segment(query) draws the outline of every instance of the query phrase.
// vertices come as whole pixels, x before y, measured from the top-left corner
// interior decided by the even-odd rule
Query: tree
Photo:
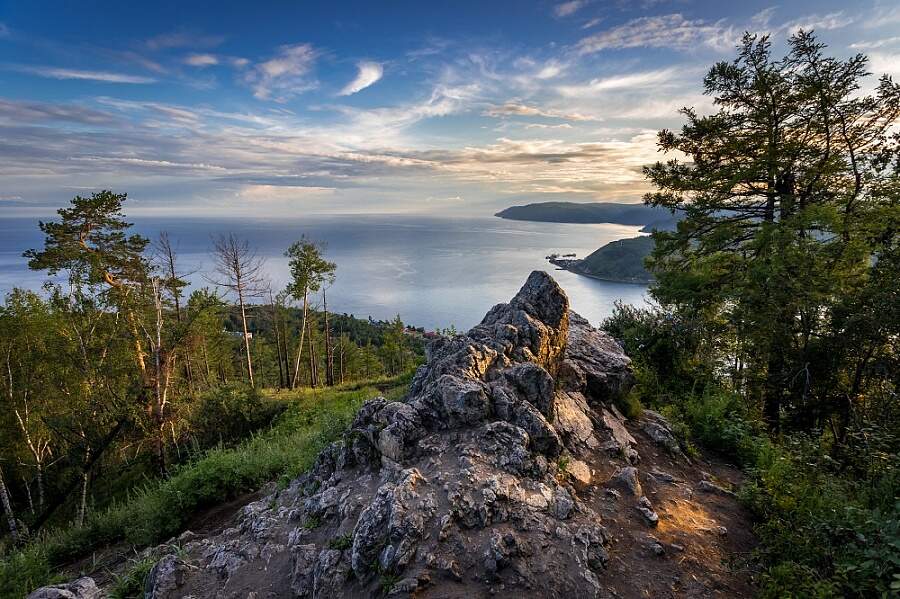
[[[70,281],[75,285],[105,283],[114,294],[115,303],[125,314],[129,322],[135,348],[135,358],[142,373],[146,373],[145,354],[135,318],[135,296],[147,278],[149,268],[143,253],[150,240],[139,235],[126,235],[132,225],[123,219],[122,206],[128,194],[117,194],[105,190],[86,198],[77,195],[71,202],[71,207],[57,210],[61,220],[57,222],[40,222],[39,227],[45,235],[44,249],[40,251],[32,249],[25,252],[29,267],[34,270],[46,270],[52,275],[64,270],[68,270]]]
[[[285,253],[289,260],[291,279],[287,288],[292,297],[302,302],[303,308],[301,327],[293,378],[291,386],[296,388],[299,378],[300,366],[306,332],[308,328],[309,302],[309,294],[317,292],[323,285],[333,282],[335,275],[336,265],[323,257],[323,245],[303,237],[298,241],[293,243]]]
[[[240,312],[243,335],[243,341],[248,379],[251,386],[254,386],[253,368],[250,344],[250,334],[248,329],[246,305],[248,300],[264,291],[262,276],[263,262],[250,247],[246,240],[240,240],[233,234],[219,236],[215,241],[213,254],[216,265],[216,272],[219,277],[214,283],[231,291],[237,297]]]
[[[857,55],[845,61],[827,57],[813,35],[802,31],[791,37],[789,54],[778,61],[772,57],[769,39],[746,34],[735,61],[716,64],[704,79],[705,93],[714,96],[719,111],[705,117],[688,108],[682,111],[687,121],[679,134],[666,130],[659,133],[659,149],[690,158],[686,163],[676,158],[645,168],[645,174],[658,190],[647,195],[646,203],[684,212],[675,232],[655,232],[656,246],[649,263],[658,276],[653,292],[661,301],[709,322],[719,317],[741,340],[748,388],[760,399],[767,422],[777,432],[785,404],[803,404],[807,397],[811,342],[819,335],[834,299],[864,284],[879,250],[872,240],[893,236],[885,226],[889,219],[874,222],[870,217],[876,206],[884,207],[884,194],[878,190],[890,185],[895,173],[875,165],[896,154],[897,143],[885,137],[900,114],[900,86],[883,76],[873,95],[860,94],[860,81],[868,74],[866,57]]]

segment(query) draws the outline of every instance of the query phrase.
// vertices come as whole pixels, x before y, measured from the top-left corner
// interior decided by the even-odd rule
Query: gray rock
[[[163,557],[155,564],[148,575],[145,583],[144,594],[145,599],[160,599],[177,590],[184,582],[189,566],[175,555],[170,554]]]
[[[609,481],[610,485],[623,491],[633,496],[638,497],[643,496],[643,491],[638,476],[638,469],[632,466],[627,466],[617,471]]]
[[[42,587],[34,591],[26,597],[28,599],[100,599],[104,595],[91,577],[83,577],[64,584]]]
[[[713,493],[731,497],[737,496],[734,492],[723,487],[715,484],[707,480],[701,480],[698,485],[699,490],[709,493]]]

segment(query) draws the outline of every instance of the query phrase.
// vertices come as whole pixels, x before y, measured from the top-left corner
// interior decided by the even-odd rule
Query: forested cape
[[[44,247],[26,252],[30,268],[56,275],[63,283],[47,283],[42,290],[13,289],[0,308],[0,402],[0,493],[4,515],[4,535],[14,540],[33,536],[50,521],[83,523],[89,513],[122,496],[140,481],[161,476],[206,447],[236,441],[265,425],[284,407],[258,390],[329,386],[403,372],[417,362],[422,350],[422,330],[407,329],[400,320],[381,322],[327,312],[327,287],[334,281],[336,265],[324,259],[324,246],[303,237],[287,250],[292,275],[287,289],[277,291],[263,276],[261,261],[247,243],[229,234],[214,240],[214,272],[204,273],[211,286],[190,290],[178,261],[177,242],[163,233],[154,241],[131,233],[123,212],[126,195],[105,191],[73,199],[56,220],[39,223],[45,237]]]

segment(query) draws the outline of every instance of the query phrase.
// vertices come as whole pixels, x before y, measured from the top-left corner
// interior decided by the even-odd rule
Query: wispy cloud
[[[341,96],[346,96],[354,94],[372,85],[380,80],[383,76],[383,67],[379,62],[359,62],[357,66],[358,72],[354,80],[350,82],[337,94]]]
[[[713,22],[687,19],[680,13],[636,18],[616,27],[605,30],[584,38],[577,44],[580,54],[589,54],[608,49],[638,48],[642,47],[688,49],[702,44],[717,48],[730,46],[737,37],[736,32],[721,21]]]
[[[137,84],[146,84],[153,83],[157,80],[147,77],[100,71],[83,70],[51,67],[45,66],[35,66],[17,65],[12,69],[46,78],[62,80],[85,80],[112,83]]]
[[[0,22],[0,38],[7,37],[10,35],[10,29],[4,23]]]
[[[316,83],[306,78],[312,69],[318,56],[316,50],[308,43],[303,44],[285,45],[280,47],[278,53],[272,58],[258,64],[246,75],[245,79],[253,88],[254,96],[260,99],[273,99],[277,101],[284,101],[293,96],[316,87]]]
[[[554,8],[554,13],[557,17],[561,18],[569,16],[577,12],[587,4],[587,0],[571,0],[558,4]]]
[[[568,112],[542,108],[536,106],[524,104],[516,101],[511,101],[500,105],[495,105],[491,106],[482,113],[485,116],[498,117],[521,116],[533,116],[567,120],[572,121],[587,121],[596,120],[595,117],[573,112]]]
[[[683,81],[685,69],[677,67],[640,72],[636,72],[602,78],[593,79],[583,84],[559,86],[557,89],[561,95],[571,97],[592,97],[602,92],[629,90],[645,90],[649,88],[659,89],[661,86],[673,84],[678,81]]]
[[[864,50],[869,49],[874,49],[893,46],[900,45],[900,36],[895,36],[876,40],[862,41],[851,44],[849,47],[853,49],[860,49]]]
[[[846,14],[843,10],[822,15],[809,15],[785,24],[783,28],[790,34],[794,34],[801,30],[807,31],[818,30],[832,30],[846,27],[854,22],[855,18]]]
[[[213,54],[203,53],[193,53],[195,54],[190,54],[184,58],[184,63],[188,65],[202,68],[219,64],[219,58]]]
[[[160,50],[178,48],[206,48],[218,46],[226,39],[222,36],[197,34],[181,31],[177,31],[158,35],[146,40],[145,45],[152,50]]]
[[[113,123],[117,120],[109,113],[71,104],[57,104],[33,101],[19,101],[0,98],[0,120],[18,124],[32,122],[44,124],[56,121],[92,125],[108,125]]]

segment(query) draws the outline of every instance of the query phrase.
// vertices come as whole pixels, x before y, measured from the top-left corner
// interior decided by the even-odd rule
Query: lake
[[[430,329],[452,324],[462,331],[476,324],[493,304],[511,299],[533,269],[548,270],[566,291],[574,309],[595,324],[611,313],[615,300],[639,305],[646,296],[646,286],[600,281],[557,270],[544,259],[548,253],[574,253],[581,258],[609,241],[636,236],[640,226],[540,223],[506,220],[490,216],[469,218],[399,215],[341,215],[286,219],[180,219],[134,218],[136,231],[151,237],[165,229],[178,247],[182,271],[196,271],[188,277],[193,285],[209,285],[203,274],[213,267],[208,253],[213,235],[229,231],[248,240],[266,262],[266,273],[280,289],[289,274],[283,251],[302,234],[327,244],[326,255],[338,265],[336,282],[328,291],[329,310],[386,320],[399,314],[405,322]],[[21,254],[25,249],[41,247],[42,237],[35,218],[0,218],[0,292],[5,293],[15,286],[39,289],[47,274],[29,271]]]

